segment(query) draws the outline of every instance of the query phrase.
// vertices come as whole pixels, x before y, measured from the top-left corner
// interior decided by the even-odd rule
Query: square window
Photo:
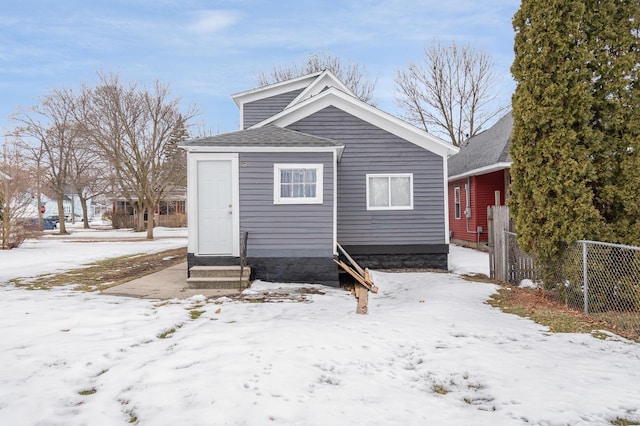
[[[413,209],[413,174],[366,174],[367,198],[367,210],[408,210]]]
[[[323,172],[323,164],[274,164],[274,204],[322,204]]]

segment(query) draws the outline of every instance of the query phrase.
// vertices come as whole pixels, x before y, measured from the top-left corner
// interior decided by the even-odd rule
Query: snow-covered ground
[[[154,241],[145,241],[146,232],[133,232],[129,230],[108,230],[82,229],[80,224],[73,227],[69,224],[71,233],[62,237],[54,231],[46,231],[42,238],[27,240],[17,249],[5,251],[0,250],[0,283],[16,277],[27,277],[47,273],[73,269],[85,264],[108,258],[141,253],[149,253],[181,247],[186,247],[187,241],[186,237],[187,233],[186,228],[154,228]]]
[[[617,417],[640,422],[640,346],[614,336],[604,341],[585,334],[554,334],[526,319],[503,313],[483,303],[496,290],[493,285],[465,281],[454,273],[373,273],[380,292],[370,297],[370,315],[356,316],[354,298],[345,291],[317,286],[324,294],[310,294],[308,302],[240,303],[223,298],[209,303],[197,297],[184,301],[162,302],[75,292],[67,289],[32,291],[0,285],[0,425],[113,425],[134,420],[143,425],[512,425],[524,424],[567,425],[608,424]],[[0,255],[0,283],[17,275],[64,269],[102,257],[162,249],[185,243],[184,238],[162,238],[152,242],[75,242],[51,237]],[[486,273],[487,254],[452,246],[451,268],[458,273]],[[255,282],[250,291],[259,293],[279,287],[290,289],[294,286]],[[193,308],[204,313],[192,320]],[[165,339],[161,334],[175,328]]]

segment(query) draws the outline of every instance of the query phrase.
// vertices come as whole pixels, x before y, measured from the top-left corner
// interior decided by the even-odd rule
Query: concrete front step
[[[248,266],[242,269],[242,280],[240,274],[241,267],[236,265],[232,266],[194,266],[190,268],[190,276],[187,280],[187,288],[192,289],[236,289],[249,287],[251,270]]]
[[[235,265],[231,266],[192,266],[190,269],[190,277],[200,278],[203,277],[226,277],[239,278],[241,266]],[[243,267],[243,279],[245,276],[247,280],[250,275],[251,271],[250,267]]]
[[[187,288],[192,289],[239,289],[241,284],[239,279],[230,277],[191,277],[187,279]],[[248,279],[242,279],[242,288],[248,288],[250,283]]]

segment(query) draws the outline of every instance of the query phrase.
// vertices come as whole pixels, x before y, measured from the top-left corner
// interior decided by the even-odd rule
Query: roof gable
[[[414,144],[424,149],[432,152],[445,158],[450,155],[458,152],[458,148],[392,115],[378,109],[334,87],[329,87],[328,89],[321,91],[316,95],[297,102],[291,105],[281,112],[249,128],[257,128],[271,124],[281,127],[285,127],[299,120],[330,106],[333,106],[374,125]]]
[[[242,109],[243,104],[293,91],[307,88],[322,72],[315,73],[284,81],[265,86],[252,89],[231,95],[232,98],[238,107]]]
[[[513,119],[510,111],[498,120],[492,127],[469,139],[462,144],[459,153],[449,158],[448,165],[448,170],[449,180],[456,179],[468,176],[483,174],[507,168],[510,168],[512,160],[509,154],[509,150],[511,139],[511,133],[513,126]]]
[[[331,87],[335,87],[343,92],[355,97],[355,93],[345,85],[329,71],[325,70],[310,83],[308,87],[302,91],[285,109],[297,104],[305,100],[317,95],[323,91]]]

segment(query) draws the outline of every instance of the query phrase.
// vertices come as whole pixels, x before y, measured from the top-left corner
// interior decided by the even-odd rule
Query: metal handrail
[[[248,231],[245,231],[243,234],[240,257],[240,275],[239,288],[242,292],[243,280],[243,275],[244,269],[246,265],[246,253],[247,249]]]

